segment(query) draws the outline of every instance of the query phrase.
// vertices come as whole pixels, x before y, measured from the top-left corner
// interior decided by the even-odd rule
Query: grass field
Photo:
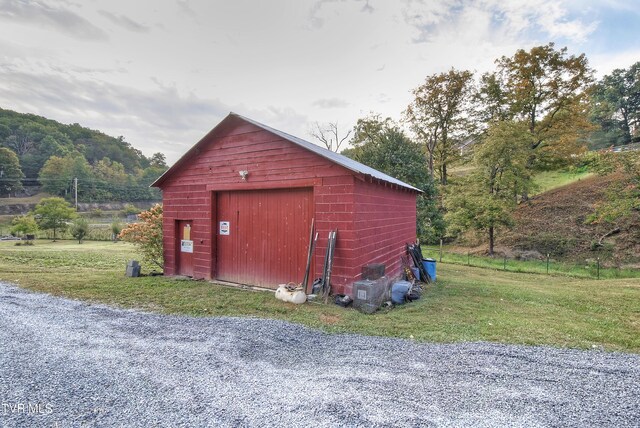
[[[556,188],[570,184],[593,175],[591,172],[575,172],[559,170],[551,171],[540,172],[535,175],[533,180],[537,190],[532,194],[540,194]]]
[[[438,262],[477,267],[495,270],[521,273],[544,274],[565,276],[590,279],[640,278],[640,268],[626,268],[606,267],[595,258],[590,259],[580,263],[569,263],[550,258],[549,263],[545,260],[525,260],[505,259],[498,255],[494,257],[473,255],[468,252],[466,254],[464,248],[458,247],[451,248],[444,246],[441,258],[439,247],[435,246],[424,246],[423,250],[425,257],[435,258]]]
[[[28,289],[74,298],[164,313],[204,316],[226,315],[283,319],[332,332],[354,332],[364,334],[391,336],[438,342],[481,341],[640,352],[640,279],[585,280],[568,277],[507,272],[443,263],[438,265],[438,283],[427,287],[422,299],[411,304],[368,315],[333,305],[314,304],[294,305],[275,300],[272,293],[249,291],[217,285],[208,282],[158,277],[125,278],[124,273],[126,261],[136,257],[134,248],[126,243],[60,241],[55,243],[38,241],[33,247],[17,246],[10,242],[0,242],[0,280],[17,284]]]

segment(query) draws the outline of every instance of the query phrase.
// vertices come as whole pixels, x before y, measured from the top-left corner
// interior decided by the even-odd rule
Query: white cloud
[[[135,32],[148,32],[150,28],[145,25],[135,21],[128,17],[127,16],[115,14],[104,10],[100,10],[99,13],[108,19],[108,20],[124,29]]]
[[[412,97],[410,91],[424,81],[425,76],[454,67],[482,72],[493,68],[495,58],[555,40],[558,47],[569,45],[569,54],[577,54],[593,45],[594,30],[607,24],[598,12],[601,2],[590,0],[586,3],[590,13],[582,13],[579,0],[320,0],[254,2],[246,0],[177,0],[173,2],[106,0],[79,3],[15,0],[0,0],[0,107],[45,115],[66,122],[77,122],[116,135],[123,135],[135,146],[150,151],[164,150],[172,161],[232,110],[305,139],[311,122],[336,122],[352,127],[358,118],[372,112],[398,119]],[[588,56],[593,67],[627,67],[638,49],[618,51],[616,46],[605,46],[608,55]],[[629,7],[634,1],[608,0],[617,8]]]
[[[106,40],[107,36],[105,32],[80,15],[68,9],[61,7],[51,6],[47,3],[43,1],[11,0],[2,0],[0,3],[0,19],[46,27],[66,34],[69,36],[92,40]]]
[[[334,97],[335,98],[324,98],[316,100],[311,105],[326,109],[341,108],[346,107],[350,104],[346,100]]]

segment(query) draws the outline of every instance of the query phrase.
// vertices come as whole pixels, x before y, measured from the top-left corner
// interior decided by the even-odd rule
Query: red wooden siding
[[[371,263],[384,263],[386,267],[386,276],[393,278],[401,273],[400,257],[405,251],[405,244],[416,241],[416,196],[414,192],[401,190],[383,183],[358,181],[356,186],[355,197],[356,214],[354,227],[358,232],[355,240],[348,250],[353,254],[352,263],[357,266],[361,266]]]
[[[354,227],[354,214],[355,210],[353,198],[356,180],[351,174],[340,177],[328,177],[323,179],[321,184],[314,189],[315,201],[315,216],[316,228],[319,233],[319,238],[314,255],[316,269],[314,275],[310,275],[311,280],[321,276],[328,239],[328,234],[330,230],[338,229],[334,261],[331,278],[331,283],[336,293],[342,293],[345,288],[355,280],[358,269],[354,268],[350,255],[348,251],[356,234]]]
[[[179,251],[175,244],[179,238],[176,220],[191,220],[191,237],[194,242],[193,265],[193,278],[211,278],[211,262],[213,247],[213,241],[211,237],[211,220],[212,206],[211,193],[206,191],[203,186],[193,185],[163,187],[163,224],[164,236],[163,240],[164,248],[164,270],[166,275],[175,275],[180,274],[177,270]]]
[[[217,196],[218,214],[218,225],[222,222],[229,222],[229,234],[221,234],[218,227],[217,249],[217,278],[225,281],[274,288],[279,284],[301,281],[305,271],[309,231],[313,207],[313,191],[307,188],[292,189],[219,192]]]

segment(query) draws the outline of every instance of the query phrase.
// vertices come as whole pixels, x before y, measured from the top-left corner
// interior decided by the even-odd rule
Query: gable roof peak
[[[311,151],[343,167],[356,173],[361,174],[408,189],[422,193],[422,191],[402,181],[381,172],[375,169],[342,155],[297,137],[231,111],[227,116],[188,151],[170,168],[151,185],[153,187],[159,187],[164,180],[169,176],[188,158],[198,150],[199,146],[205,143],[212,134],[231,118],[237,118],[276,135],[307,150]]]

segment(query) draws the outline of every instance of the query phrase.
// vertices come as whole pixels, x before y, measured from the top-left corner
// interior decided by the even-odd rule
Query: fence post
[[[549,274],[549,267],[550,255],[548,252],[547,256],[546,267],[546,273]]]
[[[504,258],[504,269],[506,272],[506,269],[507,257],[505,253]]]
[[[440,247],[439,258],[439,262],[442,262],[443,243],[443,241],[444,240],[440,239]]]
[[[600,259],[598,256],[597,261],[597,278],[599,281],[600,277]]]
[[[468,250],[467,257],[467,265],[470,266],[470,253]]]

